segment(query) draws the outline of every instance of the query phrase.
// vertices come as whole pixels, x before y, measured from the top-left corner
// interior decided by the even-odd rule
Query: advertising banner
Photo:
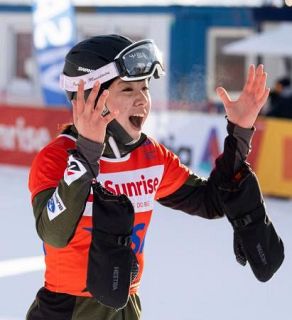
[[[0,163],[26,166],[30,166],[33,159],[38,151],[51,140],[61,131],[62,125],[71,121],[71,115],[69,110],[65,109],[58,109],[57,113],[55,109],[31,108],[3,106],[0,105],[1,120],[0,121]]]
[[[70,0],[33,0],[33,35],[36,58],[38,65],[39,75],[44,101],[42,102],[46,105],[58,107],[66,105],[68,103],[65,95],[59,84],[59,77],[64,64],[64,58],[66,54],[76,41],[76,24],[74,10]]]
[[[266,118],[267,119],[261,121],[257,128],[259,127],[259,134],[257,138],[257,155],[255,163],[255,170],[258,176],[263,192],[269,195],[278,195],[284,197],[292,197],[292,121],[290,120]]]
[[[223,151],[223,145],[226,134],[226,120],[222,115],[218,115],[181,112],[163,112],[152,114],[147,124],[147,129],[150,134],[155,137],[178,155],[184,163],[192,169],[197,174],[204,177],[208,177],[214,165],[215,158]],[[252,142],[252,151],[248,157],[248,161],[258,177],[261,187],[263,193],[267,195],[285,197],[292,197],[292,121],[286,120],[260,117],[255,124],[256,130]]]
[[[149,135],[154,137],[178,155],[183,163],[189,167],[198,174],[207,177],[213,168],[215,160],[222,151],[223,147],[224,139],[226,135],[226,120],[222,115],[181,112],[162,112],[152,113],[146,123],[145,131],[149,133]]]
[[[144,128],[146,133],[155,138],[177,154],[183,163],[193,170],[198,176],[208,177],[214,165],[215,160],[223,150],[223,146],[226,135],[226,119],[221,115],[204,114],[183,112],[164,112],[151,113]],[[37,152],[58,134],[62,130],[62,125],[73,121],[71,111],[63,109],[9,107],[0,105],[1,116],[0,121],[0,163],[23,165],[29,166]],[[257,120],[255,133],[252,143],[252,151],[248,159],[260,182],[263,193],[267,195],[286,197],[292,197],[292,121],[266,118]]]

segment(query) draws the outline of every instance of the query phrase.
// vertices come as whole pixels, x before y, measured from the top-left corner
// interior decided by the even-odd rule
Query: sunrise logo
[[[124,183],[114,183],[114,182],[110,180],[106,180],[104,183],[104,187],[109,191],[116,195],[125,194],[130,197],[135,196],[140,196],[144,194],[153,194],[154,191],[155,193],[159,184],[159,180],[158,177],[151,178],[147,178],[143,175],[141,175],[139,179],[135,181],[131,181]]]

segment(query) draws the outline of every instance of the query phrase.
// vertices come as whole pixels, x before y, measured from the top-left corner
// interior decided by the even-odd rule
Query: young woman
[[[45,285],[39,291],[27,315],[27,320],[97,320],[135,320],[140,319],[141,308],[138,293],[139,284],[143,270],[143,251],[145,236],[151,217],[154,200],[168,207],[209,219],[227,216],[234,229],[234,247],[237,260],[244,265],[248,261],[256,277],[261,281],[268,281],[281,264],[284,257],[282,244],[266,214],[262,197],[256,177],[246,162],[257,115],[269,96],[269,91],[266,87],[266,74],[262,66],[250,66],[246,83],[238,100],[232,101],[223,88],[218,88],[217,92],[225,107],[227,120],[227,135],[222,155],[216,161],[216,166],[207,180],[199,177],[181,164],[177,156],[153,139],[141,132],[151,108],[149,82],[151,77],[158,78],[164,73],[160,52],[152,40],[135,42],[118,34],[94,37],[79,43],[67,53],[61,84],[72,103],[74,124],[69,126],[37,155],[32,165],[29,180],[37,231],[44,244],[46,266]]]

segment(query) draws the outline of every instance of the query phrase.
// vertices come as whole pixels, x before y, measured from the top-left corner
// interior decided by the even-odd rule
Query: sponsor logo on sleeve
[[[58,193],[58,189],[57,189],[49,200],[47,204],[47,211],[49,220],[51,221],[59,215],[66,210],[66,208]]]
[[[77,180],[83,175],[86,173],[86,169],[85,168],[80,161],[76,160],[71,154],[68,160],[68,165],[65,171],[64,178],[64,180],[68,186],[72,183]]]

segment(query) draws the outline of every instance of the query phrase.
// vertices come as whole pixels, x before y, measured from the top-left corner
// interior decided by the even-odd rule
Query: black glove
[[[246,264],[247,259],[257,279],[261,281],[266,281],[270,279],[280,266],[284,258],[284,249],[282,241],[278,236],[271,222],[266,214],[263,198],[256,175],[252,171],[248,165],[244,164],[234,177],[228,181],[217,182],[218,194],[222,202],[223,210],[234,229],[234,250],[237,261],[242,265]]]
[[[233,244],[233,248],[235,256],[237,261],[240,265],[245,266],[247,262],[247,260],[246,256],[244,252],[244,250],[242,242],[238,234],[239,233],[234,232]]]
[[[128,303],[130,285],[136,277],[138,273],[138,263],[135,255],[131,247],[131,237],[134,221],[134,209],[130,201],[126,195],[114,195],[106,190],[98,183],[93,185],[94,196],[93,209],[93,221],[92,240],[89,252],[89,256],[87,278],[87,290],[101,303],[117,310],[122,308]]]
[[[223,181],[217,182],[217,186],[219,191],[220,198],[223,203],[223,208],[227,217],[231,222],[233,224],[238,227],[247,225],[253,220],[257,218],[252,215],[255,210],[263,205],[263,199],[262,195],[256,175],[255,175],[247,164],[244,164],[240,170],[228,181]]]

